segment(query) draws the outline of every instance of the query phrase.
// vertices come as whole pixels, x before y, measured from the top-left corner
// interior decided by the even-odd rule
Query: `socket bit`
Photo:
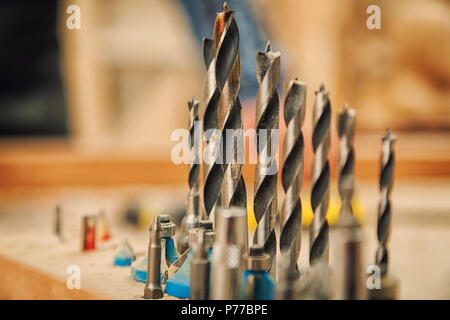
[[[144,291],[144,299],[158,299],[163,297],[163,293],[161,284],[160,280],[161,272],[161,254],[162,250],[161,245],[161,225],[158,217],[155,217],[152,223],[150,230],[150,241],[148,249],[147,279]]]
[[[255,231],[253,243],[261,245],[270,256],[270,262],[268,268],[273,270],[273,264],[276,254],[276,244],[275,223],[277,212],[277,193],[278,171],[276,160],[276,155],[278,147],[279,107],[279,99],[276,87],[278,83],[280,72],[280,52],[273,52],[268,41],[264,52],[258,52],[256,56],[256,63],[257,79],[260,87],[258,91],[256,102],[256,147],[258,155],[258,161],[255,170],[254,188],[255,192],[254,197],[254,211],[257,227]]]
[[[311,204],[314,215],[310,228],[310,264],[312,265],[320,261],[327,263],[329,252],[329,225],[326,217],[329,205],[329,194],[330,172],[328,157],[330,146],[330,135],[331,107],[328,95],[328,91],[326,91],[323,83],[316,93],[313,112],[313,141],[314,158],[312,170],[312,179]]]
[[[238,299],[240,290],[242,263],[241,258],[244,251],[247,239],[245,239],[245,224],[247,217],[245,209],[238,207],[225,208],[219,207],[216,213],[216,240],[214,244],[213,255],[213,282],[212,299],[217,300],[226,299],[224,300]]]

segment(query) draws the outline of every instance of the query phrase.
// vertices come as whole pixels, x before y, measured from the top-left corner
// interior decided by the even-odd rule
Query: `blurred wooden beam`
[[[92,185],[138,184],[170,185],[187,183],[187,165],[174,165],[168,157],[162,158],[150,152],[129,152],[121,150],[101,151],[92,152],[82,151],[65,141],[37,141],[6,143],[0,144],[0,185],[5,186],[23,185],[28,186]],[[413,177],[450,177],[450,160],[449,135],[439,134],[432,136],[400,134],[397,145],[396,178]],[[356,140],[356,174],[359,179],[373,179],[378,177],[379,165],[380,139],[378,135],[360,135]],[[245,165],[243,171],[247,184],[252,184],[254,171],[254,165]],[[337,159],[336,155],[332,155],[331,159]],[[309,177],[308,171],[304,176]]]

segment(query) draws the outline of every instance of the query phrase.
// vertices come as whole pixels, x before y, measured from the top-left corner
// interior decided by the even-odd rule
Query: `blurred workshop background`
[[[171,162],[171,149],[177,143],[170,140],[173,129],[188,127],[188,99],[201,96],[204,73],[201,46],[202,37],[211,37],[215,15],[223,6],[220,0],[52,0],[31,2],[7,0],[0,4],[0,231],[22,229],[12,227],[18,216],[50,214],[58,202],[68,213],[79,214],[105,209],[110,212],[128,212],[142,208],[151,212],[182,209],[187,191],[187,165],[176,165]],[[450,1],[446,0],[315,0],[229,0],[230,9],[235,10],[240,33],[242,76],[240,96],[243,104],[245,128],[254,128],[254,104],[258,88],[255,72],[255,55],[270,39],[273,49],[281,51],[282,81],[297,77],[308,84],[307,111],[304,129],[306,140],[305,168],[308,181],[312,157],[311,136],[311,113],[314,91],[323,82],[329,90],[333,109],[331,165],[333,179],[336,171],[337,147],[335,116],[345,102],[357,110],[356,156],[357,196],[356,204],[361,220],[369,226],[367,237],[374,243],[381,136],[388,127],[398,136],[396,147],[396,177],[393,195],[393,232],[391,241],[393,269],[402,280],[401,298],[450,298],[450,149]],[[367,6],[377,4],[381,10],[381,30],[371,30],[366,27]],[[72,13],[66,11],[71,4],[80,7],[81,29],[68,29],[67,22]],[[252,195],[254,165],[245,165],[244,177]],[[334,180],[332,210],[338,211],[339,202]],[[309,181],[304,184],[304,203],[309,202]],[[0,242],[0,255],[5,254],[6,241],[4,236]],[[368,245],[368,260],[373,261],[374,245]],[[280,128],[284,131],[284,124],[280,116]],[[284,96],[281,84],[278,95]],[[15,297],[9,292],[0,296]]]

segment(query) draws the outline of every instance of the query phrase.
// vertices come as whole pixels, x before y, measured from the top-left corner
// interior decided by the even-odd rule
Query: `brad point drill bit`
[[[353,140],[354,140],[356,111],[348,107],[348,104],[344,104],[344,109],[338,116],[339,155],[338,168],[338,188],[342,204],[340,209],[339,220],[340,225],[348,226],[357,224],[353,212],[351,203],[354,190],[354,170],[355,160]]]
[[[301,205],[300,193],[303,182],[304,168],[304,141],[301,129],[304,120],[306,107],[306,84],[296,79],[286,84],[285,89],[284,115],[287,131],[284,139],[283,148],[283,156],[281,180],[285,194],[285,198],[281,210],[282,226],[280,240],[280,250],[282,255],[288,253],[292,255],[294,271],[297,272],[296,262],[298,258],[301,244],[302,204]]]
[[[239,32],[234,17],[234,11],[230,11],[225,1],[223,7],[223,12],[218,14],[214,28],[214,41],[216,56],[216,81],[220,94],[218,109],[218,123],[223,135],[224,161],[228,164],[223,181],[221,197],[222,206],[228,207],[235,206],[246,208],[247,204],[246,189],[245,183],[242,176],[242,164],[244,159],[239,159],[243,154],[243,132],[242,110],[238,95],[241,77],[239,43]],[[232,138],[227,135],[229,129],[234,129]],[[226,149],[231,146],[230,152]]]
[[[279,101],[276,87],[279,79],[280,71],[280,52],[273,52],[268,41],[265,52],[258,52],[256,58],[257,79],[260,87],[258,91],[256,102],[256,145],[258,156],[258,160],[255,171],[255,180],[254,211],[257,226],[254,237],[254,242],[264,247],[265,251],[270,255],[269,269],[271,269],[276,253],[276,237],[274,228],[277,211],[277,191],[278,171],[276,161],[276,153],[278,146],[278,140],[273,143],[272,138],[278,139],[278,136],[274,136],[278,130],[279,108]]]
[[[312,170],[312,179],[311,204],[314,215],[310,228],[310,265],[314,264],[319,261],[328,262],[329,236],[329,228],[326,216],[329,204],[329,194],[330,172],[328,157],[330,146],[330,134],[331,108],[328,93],[325,89],[323,83],[316,93],[313,112],[313,142],[314,158]]]
[[[218,13],[214,28],[214,39],[215,83],[219,96],[217,111],[218,119],[218,127],[220,131],[220,141],[217,145],[218,150],[215,157],[215,161],[210,166],[206,174],[204,186],[204,204],[208,217],[221,196],[221,202],[226,206],[235,206],[246,207],[246,193],[244,181],[241,174],[242,164],[236,163],[237,146],[242,144],[237,142],[242,136],[242,108],[238,96],[240,84],[239,32],[234,17],[234,11],[228,10],[228,5],[224,3],[223,12]],[[234,134],[229,142],[226,138],[226,133],[230,131],[239,135]]]
[[[203,228],[199,228],[197,238],[193,245],[193,255],[191,264],[190,283],[190,299],[195,300],[209,300],[210,273],[210,262],[208,259],[208,253],[209,249],[206,242],[204,240],[204,235],[205,230]]]
[[[379,246],[376,255],[376,264],[380,267],[382,276],[383,275],[387,274],[388,268],[388,258],[387,243],[390,235],[391,219],[391,203],[390,196],[393,184],[393,178],[395,154],[393,148],[396,137],[388,129],[382,140],[382,152],[380,172],[380,179],[379,184],[381,195],[378,210],[378,215],[377,234]]]
[[[160,299],[163,295],[160,279],[161,257],[161,236],[160,238],[161,225],[157,216],[153,221],[151,226],[150,237],[150,241],[148,249],[147,279],[144,291],[144,299]]]

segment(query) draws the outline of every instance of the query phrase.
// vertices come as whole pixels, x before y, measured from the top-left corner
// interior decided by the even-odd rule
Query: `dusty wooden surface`
[[[141,299],[144,285],[131,279],[129,268],[114,267],[112,262],[116,246],[126,236],[140,257],[144,254],[148,238],[147,231],[123,225],[120,215],[130,198],[138,195],[146,199],[158,199],[165,204],[171,198],[183,203],[185,188],[150,188],[129,186],[125,187],[93,188],[0,188],[0,297],[8,299]],[[450,180],[397,181],[393,194],[393,226],[390,244],[391,272],[400,279],[400,299],[450,299],[450,256],[447,249],[450,239]],[[95,252],[81,254],[79,230],[81,214],[97,212],[100,208],[107,210],[113,238],[99,247]],[[365,213],[365,267],[373,262],[376,246],[375,212],[378,198],[376,182],[358,183],[358,190]],[[55,203],[60,203],[64,209],[64,228],[66,239],[62,244],[52,233]],[[81,270],[81,290],[68,290],[65,285],[68,275],[66,271],[69,265],[79,265]],[[308,251],[307,231],[303,230],[303,238],[300,265],[305,268]],[[332,231],[330,243],[330,265],[334,260],[334,234]]]

